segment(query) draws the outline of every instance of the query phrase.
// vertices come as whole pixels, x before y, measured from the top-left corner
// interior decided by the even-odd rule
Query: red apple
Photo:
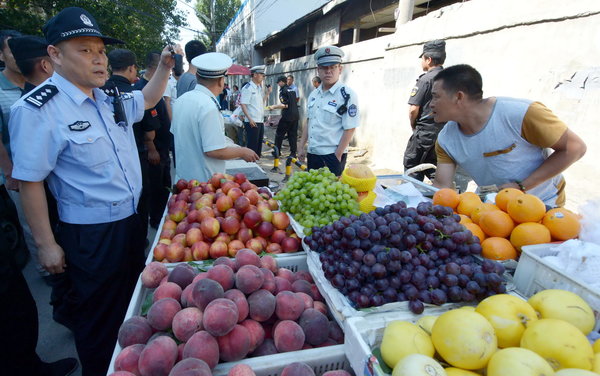
[[[261,214],[262,220],[263,222],[267,222],[271,223],[272,221],[273,216],[273,212],[268,208],[268,204],[265,203],[266,207],[262,206],[257,209]]]
[[[223,217],[223,213],[219,211],[216,207],[213,207],[213,212],[215,217]]]
[[[286,232],[283,230],[275,230],[271,236],[270,241],[276,243],[281,244],[281,243],[287,236]]]
[[[178,242],[174,242],[168,246],[167,251],[165,257],[168,262],[179,262],[183,260],[185,254],[184,247],[185,246]]]
[[[204,206],[198,210],[198,221],[202,222],[204,219],[209,218],[213,218],[215,217],[213,209],[209,206]]]
[[[188,231],[189,227],[187,226],[189,226],[188,222],[184,219],[184,220],[180,222],[177,226],[175,230],[175,234],[184,234]]]
[[[252,184],[248,181],[246,181],[240,184],[240,189],[244,192],[248,191],[248,190],[252,189]]]
[[[214,173],[209,182],[215,189],[220,188],[222,183],[222,180],[225,180],[225,177],[223,173]]]
[[[175,222],[180,222],[184,219],[186,215],[184,210],[180,209],[176,209],[169,213],[169,219]]]
[[[219,232],[220,228],[220,225],[217,219],[210,217],[202,220],[201,225],[201,230],[204,236],[208,237],[209,238],[213,238],[217,236]]]
[[[234,176],[234,182],[241,185],[243,183],[247,181],[247,178],[245,174],[241,173],[236,173]]]
[[[240,196],[242,197],[237,198],[234,203],[234,206],[237,212],[242,215],[246,213],[249,209],[250,204],[250,200],[245,196]]]
[[[187,231],[186,236],[186,243],[188,247],[193,245],[195,243],[203,240],[203,236],[201,230],[197,228],[191,228]]]
[[[184,249],[184,254],[183,261],[186,262],[193,261],[193,255],[191,249],[192,248],[186,247]]]
[[[228,248],[228,253],[229,257],[235,257],[235,256],[239,250],[245,248],[245,244],[238,240],[233,240],[229,243]]]
[[[285,230],[290,224],[290,220],[287,214],[283,212],[275,212],[274,214],[273,212],[273,217],[272,222],[275,227],[276,228],[280,230]]]
[[[176,184],[177,191],[180,192],[188,187],[188,182],[184,179],[179,179]]]
[[[251,229],[257,227],[262,220],[262,216],[259,212],[255,210],[251,210],[244,214],[243,220],[247,227]]]
[[[267,246],[266,251],[267,253],[276,254],[282,253],[282,249],[279,243],[271,243]]]
[[[214,241],[217,242],[217,241],[221,241],[227,244],[231,241],[231,239],[230,235],[224,232],[220,232],[217,236]]]
[[[256,254],[260,254],[263,250],[264,249],[262,244],[261,241],[255,238],[252,238],[254,239],[250,239],[246,244],[246,247],[250,249],[256,253]]]
[[[259,193],[258,195],[257,191],[251,189],[251,190],[246,191],[244,194],[250,201],[250,202],[252,205],[256,205],[258,202],[260,198]]]
[[[199,217],[199,212],[198,210],[194,208],[188,212],[187,219],[186,219],[188,223],[191,223],[198,222],[200,218]]]
[[[170,229],[175,230],[177,223],[174,221],[170,219],[165,219],[162,229],[164,230],[166,229]]]
[[[191,247],[193,259],[197,261],[209,259],[209,253],[210,245],[207,243],[203,241],[199,241],[199,242],[194,243]]]
[[[244,195],[243,191],[238,187],[232,187],[227,193],[228,196],[235,202],[236,199]]]
[[[193,189],[191,188],[196,187],[200,185],[200,183],[197,179],[193,179],[188,182],[187,187],[189,189]]]
[[[240,228],[237,235],[237,240],[239,240],[243,242],[245,245],[251,238],[252,240],[253,236],[252,230],[251,230],[247,228]]]
[[[224,217],[233,217],[239,220],[241,220],[242,217],[241,216],[235,209],[236,208],[230,208],[224,213]]]
[[[191,194],[190,190],[186,188],[178,194],[177,200],[180,201],[188,201],[188,198],[189,200]]]
[[[273,225],[269,222],[264,222],[264,221],[260,223],[256,229],[256,231],[260,236],[264,238],[268,238],[273,234],[275,230]]]
[[[203,194],[199,191],[195,191],[197,192],[192,192],[189,198],[190,203],[191,202],[195,202],[201,198]],[[198,188],[200,187],[196,187],[194,189]]]
[[[153,251],[153,255],[154,259],[158,261],[162,261],[166,256],[168,248],[168,244],[161,243],[159,242],[155,247]]]
[[[266,239],[260,236],[256,236],[255,239],[257,239],[261,244],[263,249],[267,249],[266,248],[268,244],[268,243]]]
[[[186,242],[185,233],[175,235],[172,239],[172,242],[175,243],[179,243],[184,246],[186,246],[187,243]]]
[[[215,192],[215,189],[212,184],[209,183],[204,186],[202,192],[206,194],[207,193]]]
[[[279,205],[277,201],[274,199],[272,198],[267,201],[271,210],[274,211],[279,209]]]
[[[232,216],[229,216],[224,218],[223,222],[221,223],[221,227],[225,233],[232,235],[237,234],[240,229],[240,221],[236,218]]]
[[[225,212],[233,207],[233,200],[228,196],[222,196],[217,199],[217,204],[216,202],[217,208],[221,213],[225,213]]]
[[[220,257],[226,257],[228,253],[228,248],[227,244],[221,241],[214,241],[210,246],[209,252],[210,258],[215,259],[219,258]]]
[[[240,186],[236,183],[232,181],[225,181],[227,182],[223,183],[221,188],[223,193],[228,195],[228,192],[233,188],[238,187]]]
[[[197,185],[199,186],[195,186],[190,189],[191,194],[193,194],[197,192],[200,193],[202,193],[202,189],[203,189],[201,185]]]
[[[290,237],[287,237],[282,241],[281,246],[283,251],[287,253],[292,253],[298,251],[300,244],[298,239]]]

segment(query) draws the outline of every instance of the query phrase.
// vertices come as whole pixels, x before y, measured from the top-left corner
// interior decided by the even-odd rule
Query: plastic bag
[[[600,200],[595,200],[591,201],[588,201],[579,207],[579,212],[582,217],[580,221],[581,225],[581,229],[579,237],[580,240],[593,243],[600,245]]]

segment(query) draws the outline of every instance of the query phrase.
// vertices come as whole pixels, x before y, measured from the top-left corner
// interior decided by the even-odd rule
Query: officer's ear
[[[54,64],[59,64],[60,62],[60,56],[61,52],[60,48],[54,45],[48,45],[47,50],[48,54]]]

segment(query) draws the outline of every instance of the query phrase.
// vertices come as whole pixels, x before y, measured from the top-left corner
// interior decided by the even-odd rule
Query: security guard
[[[175,150],[177,150],[177,159],[176,172],[177,178],[182,178],[187,180],[196,179],[200,181],[206,181],[216,172],[225,173],[225,160],[241,158],[248,162],[255,162],[259,156],[251,149],[239,146],[227,141],[224,132],[224,121],[217,98],[224,88],[226,71],[232,64],[232,59],[225,54],[213,52],[201,55],[193,59],[192,63],[196,68],[197,85],[194,89],[185,93],[175,101],[171,131],[174,136]]]
[[[144,239],[140,238],[139,219],[135,212],[141,188],[140,166],[131,125],[142,118],[144,109],[155,105],[164,92],[173,60],[167,48],[162,52],[162,63],[153,79],[142,92],[136,91],[116,97],[107,96],[100,88],[107,79],[107,59],[104,45],[123,42],[102,35],[94,17],[82,8],[68,7],[45,23],[43,30],[55,71],[52,77],[13,105],[9,125],[14,161],[13,176],[19,180],[24,209],[38,247],[40,262],[51,273],[63,273],[70,284],[66,294],[55,307],[55,318],[66,324],[73,332],[84,376],[105,374],[116,338],[138,276],[144,264]],[[46,178],[57,201],[60,220],[56,236],[50,231],[43,182]]]
[[[284,75],[277,78],[277,83],[280,88],[279,97],[281,104],[268,106],[267,109],[282,109],[281,118],[277,126],[275,141],[275,144],[280,153],[282,146],[284,137],[287,135],[290,149],[290,156],[296,157],[297,153],[297,133],[299,116],[296,93],[287,86],[288,79]]]
[[[252,78],[250,82],[241,89],[240,105],[245,116],[244,128],[246,133],[247,147],[255,151],[258,156],[261,156],[262,144],[264,133],[264,108],[266,100],[270,92],[270,88],[265,92],[263,85],[265,74],[265,65],[251,67],[251,72]]]
[[[409,115],[410,123],[413,133],[408,142],[404,155],[404,169],[407,170],[418,165],[426,163],[436,164],[435,144],[437,139],[437,135],[443,127],[445,123],[435,123],[430,105],[432,98],[431,94],[433,81],[435,77],[443,68],[442,64],[444,63],[446,56],[444,40],[433,40],[424,44],[422,54],[420,55],[422,68],[425,72],[417,79],[416,86],[412,89],[408,103],[409,105]],[[426,174],[430,179],[434,169],[427,170],[413,173],[409,176],[422,181]]]
[[[321,85],[311,93],[308,99],[308,125],[303,130],[299,150],[299,158],[302,162],[306,154],[308,169],[316,169],[326,166],[338,176],[344,171],[347,155],[347,148],[355,132],[355,128],[359,126],[358,98],[353,90],[339,81],[343,68],[341,64],[344,53],[340,48],[333,46],[322,47],[315,53],[318,75],[322,81]],[[304,148],[308,141],[307,156]]]

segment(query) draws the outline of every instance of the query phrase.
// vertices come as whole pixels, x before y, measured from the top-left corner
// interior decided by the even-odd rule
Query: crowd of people
[[[107,53],[106,45],[123,45],[122,41],[103,35],[93,15],[83,9],[70,6],[49,20],[42,28],[44,37],[28,36],[12,30],[0,30],[0,59],[6,66],[0,74],[0,169],[0,195],[16,207],[26,246],[39,272],[52,287],[53,318],[72,331],[84,375],[105,375],[121,323],[138,276],[143,267],[148,227],[158,227],[172,186],[171,167],[175,165],[175,178],[207,180],[216,172],[225,172],[225,160],[236,159],[254,162],[261,158],[266,110],[281,109],[274,145],[280,150],[287,136],[291,155],[306,163],[309,170],[326,166],[339,177],[345,167],[349,145],[361,120],[357,93],[342,82],[344,50],[334,46],[319,47],[314,56],[317,74],[312,80],[313,89],[303,103],[292,75],[277,77],[278,103],[267,105],[272,88],[265,83],[266,66],[252,66],[250,82],[229,88],[226,79],[233,60],[224,53],[208,52],[200,40],[189,41],[184,48],[169,45],[161,51],[149,51],[143,60],[144,72],[138,72],[140,61],[132,51],[118,47]],[[436,187],[452,187],[457,166],[463,167],[478,185],[516,188],[536,194],[551,206],[562,205],[565,201],[563,171],[586,153],[585,143],[541,103],[513,98],[483,98],[482,78],[473,67],[462,64],[443,69],[446,53],[444,40],[425,42],[420,58],[423,71],[409,97],[409,122],[413,132],[406,148],[403,167],[408,170],[428,162],[438,168],[415,172],[416,179],[431,178]],[[12,342],[2,353],[12,360],[3,364],[9,374],[68,375],[78,367],[77,359],[68,358],[46,364],[36,353],[38,322],[36,306],[22,274],[24,259],[18,252],[3,249],[0,268],[0,328]],[[224,110],[238,110],[243,121],[243,134],[234,141],[225,136]],[[305,106],[307,122],[298,140],[299,106]],[[182,55],[188,60],[188,69],[183,73],[181,66]]]

